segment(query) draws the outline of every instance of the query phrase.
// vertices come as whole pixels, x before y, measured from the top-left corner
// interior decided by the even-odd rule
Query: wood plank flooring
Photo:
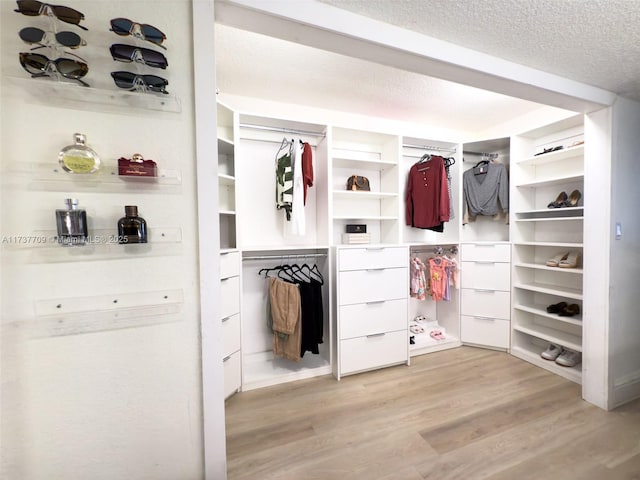
[[[640,400],[607,413],[581,400],[580,386],[505,353],[469,347],[455,349],[412,358],[411,366],[398,366],[343,378],[340,382],[329,376],[300,381],[237,394],[226,403],[228,480],[349,480],[449,480],[453,479],[530,480],[640,480]]]

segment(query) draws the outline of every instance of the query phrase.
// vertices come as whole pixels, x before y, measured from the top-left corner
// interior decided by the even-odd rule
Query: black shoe
[[[559,313],[562,309],[567,307],[567,303],[565,302],[558,302],[560,303],[549,305],[546,309],[547,313]]]

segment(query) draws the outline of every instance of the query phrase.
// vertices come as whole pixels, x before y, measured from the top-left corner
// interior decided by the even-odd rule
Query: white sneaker
[[[581,353],[568,350],[564,349],[555,361],[559,365],[567,367],[573,367],[581,363]]]
[[[541,353],[541,357],[546,360],[554,361],[555,360],[560,356],[563,351],[562,347],[558,345],[552,344],[550,344],[548,348],[544,351]]]

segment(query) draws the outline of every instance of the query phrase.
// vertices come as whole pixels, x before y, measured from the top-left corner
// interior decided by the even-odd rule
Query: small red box
[[[155,161],[151,160],[145,160],[140,154],[134,154],[131,160],[123,157],[118,159],[118,175],[122,176],[145,177],[157,177],[157,165]]]

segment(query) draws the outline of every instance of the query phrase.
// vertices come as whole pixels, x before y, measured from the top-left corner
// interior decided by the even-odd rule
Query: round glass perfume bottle
[[[100,167],[100,160],[98,154],[86,145],[86,139],[85,134],[75,133],[74,138],[75,144],[64,147],[58,155],[58,162],[65,171],[76,174],[88,174],[96,172]]]

